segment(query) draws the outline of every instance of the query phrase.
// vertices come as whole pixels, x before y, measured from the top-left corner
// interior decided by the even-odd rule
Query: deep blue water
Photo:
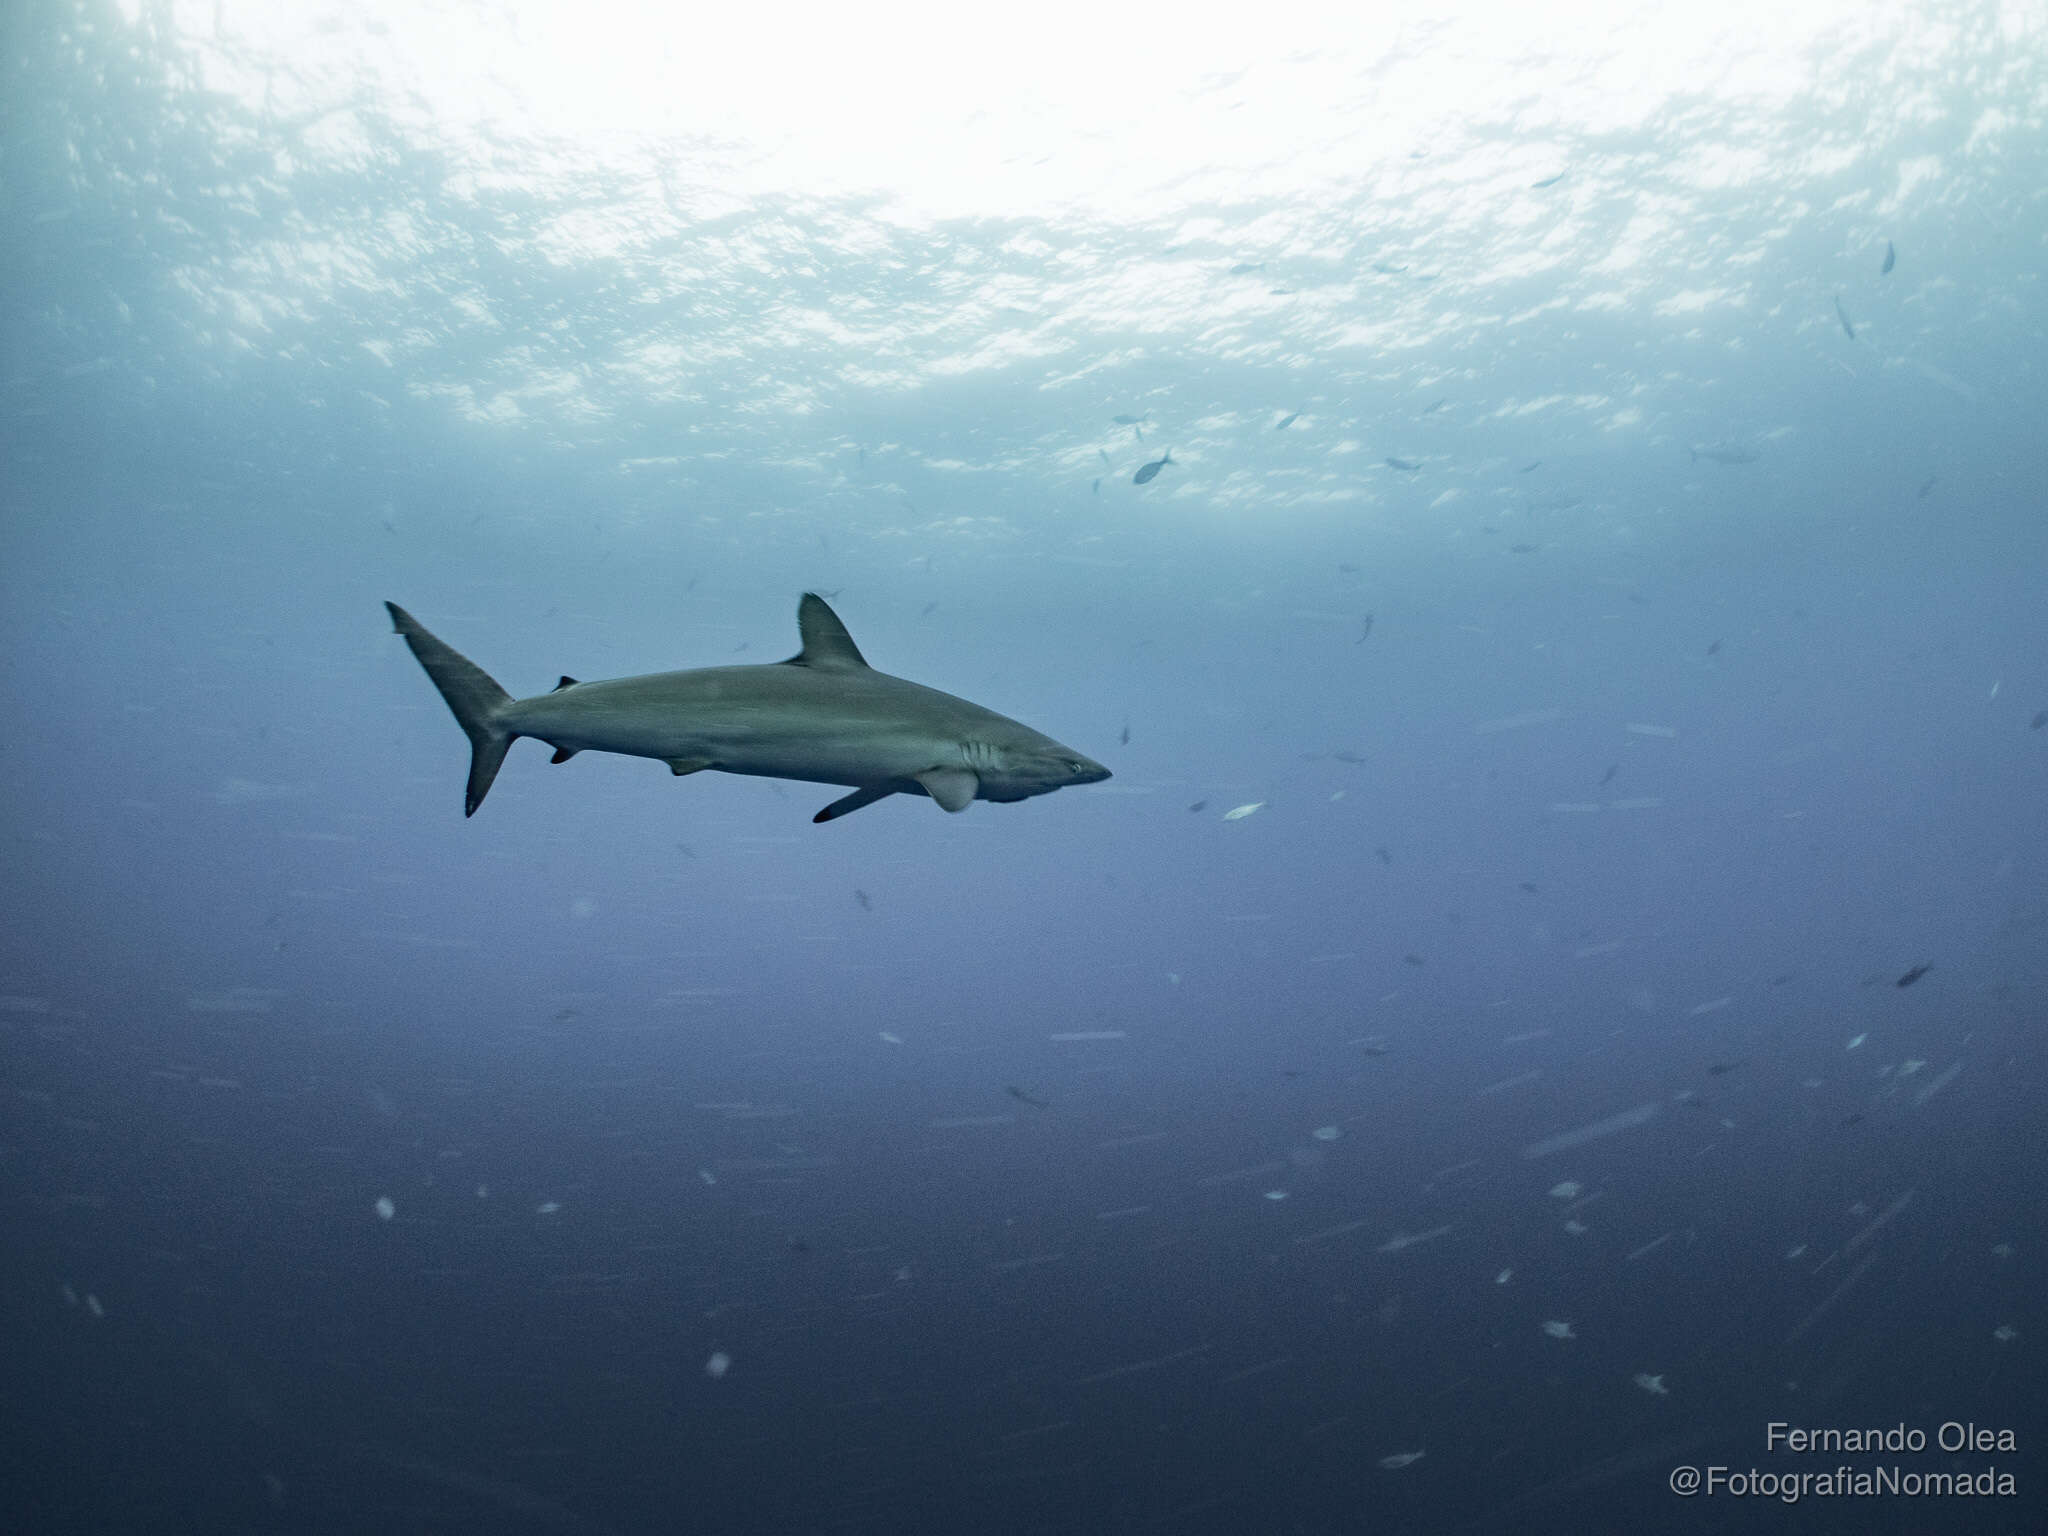
[[[663,131],[571,142],[554,115],[453,107],[427,87],[477,65],[458,33],[542,46],[495,10],[333,19],[280,43],[247,11],[10,6],[0,121],[0,503],[8,920],[0,937],[0,1457],[7,1528],[38,1532],[875,1532],[2030,1531],[2041,1527],[2043,1004],[2048,995],[2047,34],[2026,8],[1932,5],[1611,35],[1598,20],[1502,43],[1482,17],[1369,31],[1333,15],[1216,76],[1175,55],[1128,80],[1186,116],[1113,142],[1074,129],[950,183],[906,150],[863,174],[751,163],[750,131],[670,103]],[[953,815],[903,795],[818,827],[835,790],[516,745],[485,806],[462,817],[465,742],[383,613],[393,599],[520,696],[578,679],[783,659],[815,588],[875,665],[1011,714],[1113,767],[1112,781]],[[1999,1494],[1677,1498],[1680,1467],[2010,1476]],[[1768,1425],[1920,1429],[1922,1452],[1791,1453]],[[729,56],[735,100],[828,47],[797,29]],[[594,46],[698,69],[684,25],[622,18]],[[1307,114],[1298,156],[1229,158],[1290,104]],[[883,12],[949,81],[978,45]],[[1080,32],[1028,44],[1112,68],[1115,48]],[[1941,1449],[1944,1423],[1992,1432],[1989,1448]]]

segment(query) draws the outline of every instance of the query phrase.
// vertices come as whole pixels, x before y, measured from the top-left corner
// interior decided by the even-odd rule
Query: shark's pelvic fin
[[[979,780],[974,773],[965,769],[944,767],[931,769],[915,776],[916,780],[946,812],[955,813],[965,810],[974,800],[980,788]]]
[[[465,816],[473,815],[483,801],[516,735],[496,722],[497,712],[512,702],[510,696],[481,669],[425,629],[402,607],[386,602],[396,633],[402,636],[442,696],[472,745],[472,761],[466,787]]]
[[[861,788],[820,810],[813,818],[814,823],[823,823],[846,815],[897,792],[893,787],[886,785],[874,785]]]
[[[675,776],[683,776],[708,769],[715,765],[710,758],[677,758],[665,760]]]
[[[560,764],[569,761],[581,749],[557,748],[549,761],[553,764]]]
[[[798,619],[802,650],[785,663],[823,670],[867,669],[867,664],[841,621],[824,600],[815,593],[805,593],[799,602]]]

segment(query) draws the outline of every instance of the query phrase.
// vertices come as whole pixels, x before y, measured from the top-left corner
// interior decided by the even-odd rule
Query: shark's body
[[[1111,777],[1108,768],[1016,721],[954,696],[869,668],[839,619],[819,596],[806,593],[798,606],[802,651],[782,663],[694,669],[586,683],[567,678],[551,693],[514,700],[479,668],[432,635],[401,607],[387,603],[397,633],[404,637],[473,744],[465,815],[480,807],[513,740],[527,735],[555,747],[555,763],[587,750],[658,759],[679,775],[705,770],[849,786],[856,791],[821,810],[813,820],[825,822],[896,793],[928,795],[952,813],[976,800],[1013,801]]]

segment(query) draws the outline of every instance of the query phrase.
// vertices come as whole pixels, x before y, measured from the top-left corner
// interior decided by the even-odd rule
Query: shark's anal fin
[[[820,810],[813,818],[815,824],[839,818],[897,792],[890,786],[874,785],[861,788]]]
[[[712,760],[703,758],[678,758],[666,760],[674,776],[682,776],[705,770],[715,766]]]
[[[578,685],[578,680],[563,674],[554,691],[561,691]]]
[[[940,768],[928,770],[914,777],[928,795],[950,814],[965,810],[975,798],[980,788],[979,780],[973,772],[963,768]]]
[[[557,748],[549,760],[553,764],[559,764],[567,762],[581,749],[567,748]]]

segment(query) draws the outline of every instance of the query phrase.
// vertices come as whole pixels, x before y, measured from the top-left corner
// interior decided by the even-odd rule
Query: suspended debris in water
[[[1383,1470],[1400,1470],[1423,1458],[1426,1451],[1419,1450],[1411,1452],[1392,1454],[1380,1458],[1378,1464]]]
[[[1886,253],[1881,267],[1880,276],[1888,275],[1894,270],[1896,255],[1893,243],[1888,240],[1886,244]]]
[[[1384,462],[1390,467],[1403,472],[1413,473],[1418,471],[1422,467],[1418,462],[1410,461],[1395,457],[1387,456]]]
[[[1899,977],[1895,984],[1899,988],[1903,989],[1911,986],[1931,969],[1931,963],[1924,963],[1915,966]]]
[[[1009,1095],[1021,1102],[1038,1108],[1045,1109],[1050,1107],[1049,1102],[1033,1096],[1018,1086],[1010,1085],[1006,1090]]]
[[[1140,415],[1118,414],[1112,418],[1114,424],[1134,426],[1143,422],[1149,418],[1149,412]]]
[[[1570,1322],[1556,1320],[1542,1322],[1541,1326],[1544,1333],[1553,1338],[1563,1340],[1574,1340],[1577,1336]]]
[[[1653,1375],[1646,1373],[1636,1373],[1632,1379],[1639,1388],[1653,1395],[1664,1396],[1670,1395],[1664,1384],[1662,1375]]]
[[[1835,296],[1834,303],[1843,332],[1852,341],[1856,339],[1856,331],[1841,303],[1839,296]]]

